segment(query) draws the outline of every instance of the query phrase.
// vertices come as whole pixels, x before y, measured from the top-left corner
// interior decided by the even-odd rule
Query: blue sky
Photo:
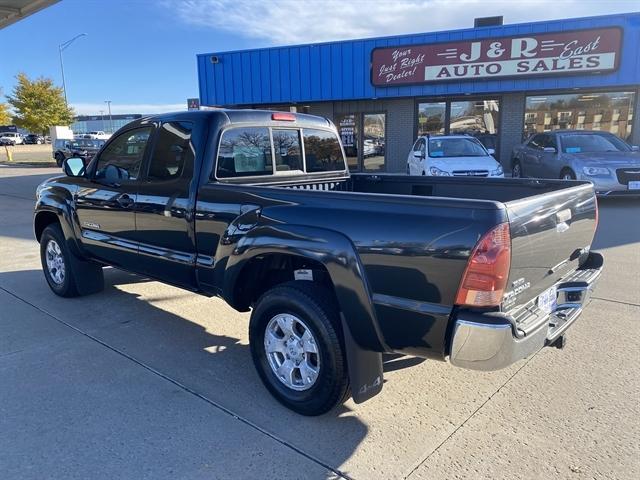
[[[9,94],[15,83],[15,75],[22,71],[32,77],[46,76],[61,84],[57,45],[85,31],[88,36],[77,39],[64,53],[68,100],[80,114],[96,114],[105,107],[103,101],[109,98],[114,113],[146,113],[183,108],[188,97],[197,97],[196,53],[201,53],[278,45],[471,27],[476,16],[504,15],[506,23],[595,15],[637,10],[637,2],[630,0],[522,0],[517,2],[497,0],[400,0],[393,1],[359,0],[181,0],[83,0],[64,0],[0,31],[0,90]]]

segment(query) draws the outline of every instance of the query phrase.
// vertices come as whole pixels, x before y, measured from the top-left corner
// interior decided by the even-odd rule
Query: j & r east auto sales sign
[[[615,27],[607,28],[555,33],[537,34],[447,43],[412,45],[374,49],[372,53],[372,83],[376,86],[392,86],[423,83],[511,77],[521,77],[575,74],[591,72],[601,73],[617,70],[621,45],[622,29]]]

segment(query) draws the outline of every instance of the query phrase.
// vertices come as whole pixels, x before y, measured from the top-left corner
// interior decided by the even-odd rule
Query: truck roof
[[[227,123],[256,123],[268,125],[278,124],[283,125],[293,123],[297,126],[316,127],[330,127],[333,125],[327,118],[308,114],[270,110],[236,109],[217,109],[213,110],[186,111],[171,112],[149,116],[131,122],[128,126],[132,126],[145,123],[150,121],[183,120],[192,120],[213,119],[217,117],[224,117]],[[273,114],[278,114],[293,115],[294,120],[278,120],[273,118]]]

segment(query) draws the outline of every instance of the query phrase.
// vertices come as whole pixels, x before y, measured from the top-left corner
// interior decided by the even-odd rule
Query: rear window
[[[217,167],[217,178],[223,178],[263,175],[272,175],[273,167],[269,129],[265,127],[245,127],[243,128],[235,128],[227,130],[223,133],[219,149]]]
[[[302,155],[300,145],[299,131],[291,129],[272,129],[274,147],[276,170],[281,171],[302,170]]]
[[[335,133],[323,130],[304,128],[303,133],[306,163],[306,172],[341,171],[345,169],[345,165],[338,139]]]

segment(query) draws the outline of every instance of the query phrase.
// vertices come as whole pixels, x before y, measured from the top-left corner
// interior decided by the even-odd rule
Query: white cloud
[[[111,103],[111,109],[112,114],[153,114],[185,110],[187,109],[186,103],[166,104],[127,104]],[[108,109],[106,103],[72,103],[71,105],[77,115],[100,115],[100,111],[104,111],[105,118],[108,114]]]
[[[474,18],[503,14],[505,23],[516,23],[607,14],[637,10],[637,3],[632,0],[477,0],[337,0],[180,0],[164,0],[163,4],[184,23],[226,32],[261,41],[260,45],[279,45],[381,36],[420,32],[428,32],[472,27]]]

